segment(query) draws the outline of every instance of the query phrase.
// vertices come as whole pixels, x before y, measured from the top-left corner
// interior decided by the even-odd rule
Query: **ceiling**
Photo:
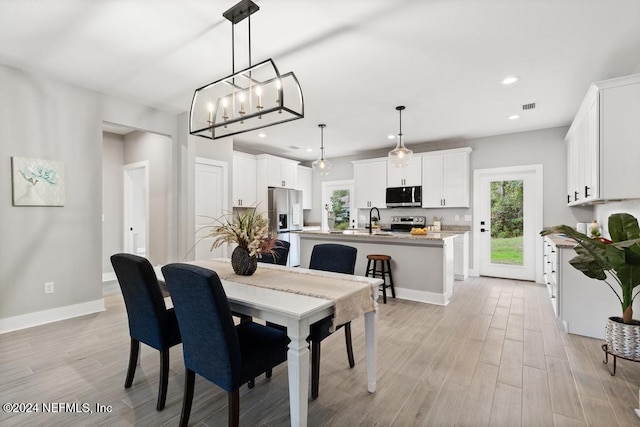
[[[251,19],[253,64],[271,57],[282,72],[295,71],[304,93],[306,118],[262,130],[235,136],[233,145],[301,160],[317,159],[320,141],[319,123],[327,123],[324,138],[327,157],[336,157],[394,146],[388,135],[398,133],[397,105],[405,105],[403,128],[406,145],[495,135],[568,125],[591,82],[640,72],[640,0],[623,0],[266,0],[257,2],[261,9]],[[174,113],[188,112],[194,89],[231,74],[231,23],[221,16],[236,0],[55,0],[1,0],[0,5],[0,62],[45,74],[74,84]],[[236,71],[248,66],[246,20],[236,25]],[[502,78],[517,74],[521,80],[510,86],[501,85]],[[522,104],[535,103],[537,108],[523,112]],[[516,121],[507,119],[512,113],[521,115]]]

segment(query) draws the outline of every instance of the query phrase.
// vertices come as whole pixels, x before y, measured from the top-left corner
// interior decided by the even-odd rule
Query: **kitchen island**
[[[453,267],[454,241],[455,233],[440,233],[432,232],[422,236],[415,236],[408,233],[375,232],[371,234],[365,231],[355,230],[340,232],[304,231],[300,233],[301,267],[308,267],[313,246],[317,244],[328,243],[344,244],[357,248],[358,252],[355,271],[356,275],[365,276],[368,254],[384,254],[392,257],[391,266],[396,296],[398,298],[441,305],[447,305],[452,294],[454,276]]]

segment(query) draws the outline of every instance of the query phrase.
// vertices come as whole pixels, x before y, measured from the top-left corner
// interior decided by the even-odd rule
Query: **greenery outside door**
[[[322,228],[324,231],[331,230],[344,230],[350,228],[352,223],[355,218],[354,214],[353,181],[350,180],[346,181],[326,181],[322,183]]]

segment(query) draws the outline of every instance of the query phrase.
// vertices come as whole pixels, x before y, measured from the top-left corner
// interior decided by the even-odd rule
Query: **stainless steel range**
[[[410,232],[412,228],[421,228],[426,226],[426,217],[422,216],[392,216],[390,224],[390,231],[395,232]]]

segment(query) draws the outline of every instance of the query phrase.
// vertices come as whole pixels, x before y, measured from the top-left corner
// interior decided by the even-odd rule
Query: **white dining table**
[[[309,348],[306,340],[310,332],[310,325],[333,314],[335,304],[331,300],[244,284],[228,280],[221,280],[232,311],[287,327],[287,334],[290,340],[287,356],[291,426],[307,426],[310,372]],[[312,270],[261,263],[258,268],[285,269],[289,274],[285,276],[294,286],[297,281],[304,280],[305,274],[322,275],[335,278],[343,278],[346,286],[355,281],[371,284],[374,301],[378,298],[378,287],[382,283],[381,279]],[[370,393],[376,392],[376,332],[377,314],[375,310],[364,313],[365,338],[367,358],[367,388]],[[164,280],[159,266],[155,268],[159,280]]]

